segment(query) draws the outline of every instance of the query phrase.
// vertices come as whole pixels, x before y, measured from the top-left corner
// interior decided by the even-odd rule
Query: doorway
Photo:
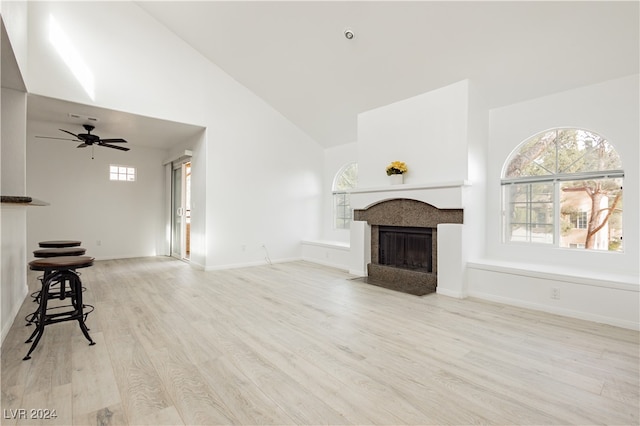
[[[171,180],[172,184],[172,210],[171,255],[183,260],[190,260],[190,236],[191,214],[191,162],[188,160],[178,162],[172,162],[172,176]]]

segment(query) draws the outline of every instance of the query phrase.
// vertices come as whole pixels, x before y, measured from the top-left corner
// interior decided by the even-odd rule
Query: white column
[[[438,276],[437,293],[458,298],[466,298],[467,292],[465,274],[465,263],[463,245],[463,224],[439,224],[437,228],[438,238],[437,246],[438,248]]]

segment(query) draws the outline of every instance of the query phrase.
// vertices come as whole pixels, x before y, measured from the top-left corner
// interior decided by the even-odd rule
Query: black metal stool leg
[[[77,312],[78,316],[77,320],[79,324],[81,330],[86,338],[90,343],[89,345],[95,345],[95,343],[90,336],[84,320],[82,289],[82,284],[80,279],[76,273],[72,272],[73,277],[70,280],[70,285],[73,286],[73,302],[76,307]]]
[[[39,308],[37,313],[34,317],[36,324],[36,328],[29,338],[25,343],[30,343],[35,335],[35,339],[23,360],[27,360],[31,359],[30,355],[36,348],[43,334],[46,321],[46,316],[48,297],[41,297]],[[49,288],[53,278],[59,274],[51,274],[43,284],[42,289],[43,294],[48,294]]]

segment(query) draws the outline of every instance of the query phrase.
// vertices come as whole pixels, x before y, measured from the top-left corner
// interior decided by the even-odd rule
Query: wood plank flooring
[[[21,361],[29,347],[24,342],[32,329],[21,319],[36,307],[28,298],[2,347],[2,425],[44,424],[49,425],[381,424],[501,424],[615,424],[639,424],[639,332],[471,299],[459,300],[434,294],[418,297],[362,283],[342,271],[305,262],[295,262],[224,271],[202,272],[169,257],[99,261],[82,271],[86,302],[96,307],[87,322],[96,345],[90,347],[75,323],[49,325],[31,360]],[[56,410],[56,418],[46,420],[31,417],[31,409]],[[36,274],[29,273],[30,284],[36,289]]]

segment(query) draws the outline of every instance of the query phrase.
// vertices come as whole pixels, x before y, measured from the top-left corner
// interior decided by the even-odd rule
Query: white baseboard
[[[11,313],[7,318],[13,318],[13,320],[9,321],[5,324],[3,326],[1,331],[0,346],[1,347],[12,326],[16,319],[19,311],[26,298],[28,294],[28,288],[26,285],[22,287],[22,293],[19,298],[19,303],[14,303],[12,308]]]
[[[606,317],[594,314],[571,310],[569,309],[540,304],[484,293],[470,291],[468,296],[508,305],[545,312],[558,315],[605,324],[628,329],[636,330],[640,330],[640,323],[614,318]]]
[[[326,261],[314,258],[311,258],[303,257],[302,260],[312,263],[313,263],[334,268],[344,271],[348,272],[349,270],[348,266],[343,265],[331,262],[332,261]]]
[[[303,260],[300,258],[282,258],[273,260],[273,258],[269,263],[266,259],[264,260],[248,262],[231,264],[219,265],[207,266],[203,269],[206,271],[224,270],[231,269],[236,269],[248,267],[262,266],[264,265],[271,264],[284,263]]]
[[[449,289],[445,289],[440,287],[436,287],[436,293],[439,294],[450,297],[461,299],[468,297],[468,295],[467,294],[463,292],[455,291]]]

